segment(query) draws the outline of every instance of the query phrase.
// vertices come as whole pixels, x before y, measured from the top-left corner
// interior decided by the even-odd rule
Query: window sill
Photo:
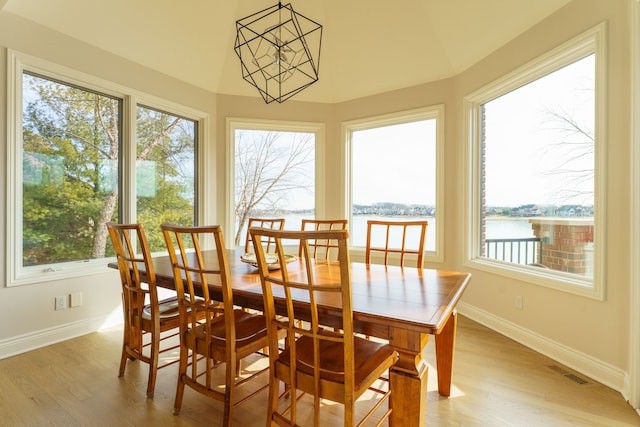
[[[102,274],[109,271],[115,271],[108,268],[107,264],[114,259],[100,259],[40,266],[34,266],[20,269],[16,269],[15,274],[7,276],[6,286],[10,287],[35,284],[68,279],[98,274]]]
[[[603,286],[598,284],[591,278],[587,278],[572,274],[545,269],[539,267],[519,265],[510,263],[482,258],[475,258],[464,263],[465,267],[472,268],[490,273],[549,288],[564,292],[589,298],[601,301],[605,301],[605,296]]]

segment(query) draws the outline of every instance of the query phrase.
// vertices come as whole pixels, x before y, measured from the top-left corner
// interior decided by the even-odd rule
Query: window
[[[442,261],[441,239],[443,227],[443,221],[437,207],[441,205],[442,142],[443,105],[344,123],[350,162],[350,227],[351,244],[355,247],[364,247],[366,242],[366,224],[369,219],[396,218],[420,220],[425,219],[429,222],[426,241],[427,261]]]
[[[227,124],[230,134],[230,152],[233,156],[230,172],[235,178],[229,191],[231,196],[233,211],[229,215],[233,222],[228,228],[233,231],[233,241],[235,246],[244,245],[249,217],[272,218],[285,218],[285,229],[299,230],[303,218],[315,218],[319,191],[316,165],[319,160],[318,153],[318,144],[321,139],[322,127],[314,124],[296,124],[273,122],[248,122],[235,119],[230,119]]]
[[[11,255],[7,270],[7,283],[11,285],[33,283],[84,274],[106,268],[104,258],[113,256],[105,225],[107,221],[140,222],[145,226],[152,251],[166,250],[158,225],[163,222],[194,224],[196,216],[196,149],[199,120],[187,117],[180,108],[163,103],[162,109],[149,106],[160,102],[61,67],[9,50],[10,132],[7,161],[9,203],[7,253]],[[135,116],[130,118],[125,111],[135,111]],[[175,107],[175,114],[165,111]]]
[[[106,234],[99,231],[101,218],[113,218],[118,209],[117,162],[120,143],[122,100],[82,88],[54,81],[25,71],[23,75],[22,166],[22,267],[48,265],[104,257],[107,242]]]
[[[470,170],[474,171],[470,215],[471,231],[469,257],[473,266],[516,276],[526,275],[535,282],[581,294],[602,297],[602,288],[597,278],[601,270],[603,195],[598,192],[604,175],[603,167],[602,116],[597,114],[603,98],[598,80],[603,70],[602,47],[603,27],[598,27],[467,98],[468,115],[472,120],[469,133],[473,156]]]
[[[136,121],[137,134],[136,173],[136,221],[145,225],[145,233],[149,242],[150,250],[154,252],[166,250],[166,244],[160,229],[160,224],[167,223],[186,225],[196,225],[196,163],[197,121],[179,116],[149,107],[138,105]]]

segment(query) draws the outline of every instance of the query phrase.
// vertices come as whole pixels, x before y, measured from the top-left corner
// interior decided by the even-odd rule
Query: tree
[[[194,216],[195,198],[195,136],[196,126],[194,122],[171,114],[144,107],[137,107],[137,190],[137,221],[145,225],[149,246],[152,251],[164,250],[166,245],[159,227],[161,223],[169,223],[185,225],[193,225],[195,220]]]
[[[593,204],[594,192],[594,166],[595,140],[593,130],[588,128],[587,124],[563,110],[546,109],[546,113],[552,125],[552,129],[562,135],[560,139],[551,143],[547,147],[548,158],[550,162],[556,161],[549,168],[546,173],[550,175],[556,175],[561,186],[556,191],[559,197],[566,201],[576,200],[585,205]]]
[[[235,152],[235,213],[238,223],[235,239],[235,245],[240,245],[242,231],[249,218],[256,210],[276,212],[285,209],[292,191],[301,189],[308,191],[313,188],[314,152],[314,135],[310,133],[291,133],[267,131],[250,131],[242,130],[237,132]]]
[[[120,147],[121,129],[121,100],[81,88],[69,86],[40,77],[24,74],[23,157],[23,265],[37,265],[105,257],[107,241],[106,222],[117,219]],[[138,138],[137,161],[153,161],[157,166],[153,187],[159,197],[139,200],[138,217],[166,218],[152,213],[164,212],[163,208],[171,204],[173,211],[182,210],[175,218],[193,220],[193,191],[190,196],[176,177],[182,173],[178,159],[185,152],[193,152],[194,137],[177,131],[186,120],[164,113],[138,107],[137,127]],[[191,207],[185,216],[185,204]]]
[[[117,204],[117,186],[107,180],[105,173],[116,165],[119,145],[119,103],[116,99],[64,85],[38,77],[25,75],[25,83],[29,90],[26,94],[27,102],[23,118],[23,163],[25,167],[23,199],[23,265],[33,265],[93,258],[103,255],[106,242],[106,232],[104,225],[108,219],[112,218]]]

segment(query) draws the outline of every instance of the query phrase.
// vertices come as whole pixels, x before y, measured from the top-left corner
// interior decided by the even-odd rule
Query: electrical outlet
[[[516,296],[515,301],[515,308],[518,310],[523,310],[523,297],[521,296]]]
[[[67,297],[65,296],[56,296],[55,299],[55,310],[63,310],[67,308]]]

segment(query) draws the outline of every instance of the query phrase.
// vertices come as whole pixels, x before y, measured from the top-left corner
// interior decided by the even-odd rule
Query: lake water
[[[534,237],[530,224],[527,220],[519,219],[488,219],[486,222],[486,239],[505,238],[519,238]],[[357,215],[353,217],[349,228],[353,241],[353,246],[360,246],[364,247],[366,242],[366,225],[368,220],[373,219],[381,219],[377,216]],[[426,249],[431,251],[435,250],[435,229],[436,219],[433,217],[411,217],[412,220],[427,220],[429,223],[427,234]],[[304,218],[312,218],[312,215],[286,215],[285,229],[299,230],[301,226],[301,220]]]

